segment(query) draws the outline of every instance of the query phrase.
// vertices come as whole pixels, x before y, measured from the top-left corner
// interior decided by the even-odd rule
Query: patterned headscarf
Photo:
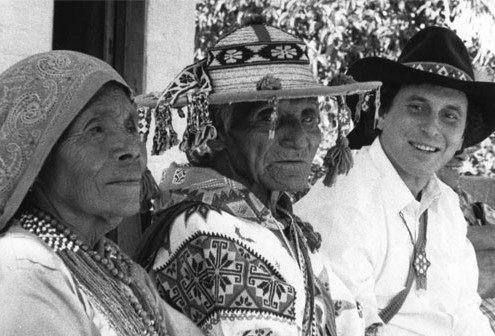
[[[130,90],[119,74],[108,64],[94,57],[77,52],[60,50],[38,54],[25,59],[12,66],[0,75],[0,231],[4,227],[17,210],[41,169],[47,157],[60,137],[87,103],[103,85],[111,81],[115,81]]]

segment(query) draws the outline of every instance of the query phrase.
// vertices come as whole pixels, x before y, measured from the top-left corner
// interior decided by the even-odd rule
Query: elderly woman
[[[138,259],[151,269],[166,301],[190,318],[209,335],[364,335],[364,330],[359,307],[341,283],[316,253],[320,238],[307,223],[303,223],[292,214],[290,198],[287,193],[307,189],[310,167],[320,141],[318,96],[344,96],[350,93],[362,93],[378,87],[379,83],[358,83],[329,87],[316,83],[309,68],[304,43],[295,37],[278,29],[261,24],[252,24],[241,28],[220,39],[210,52],[208,60],[186,68],[160,97],[156,109],[158,129],[154,144],[157,152],[174,144],[175,135],[170,122],[170,108],[188,103],[188,126],[181,146],[187,153],[192,166],[174,166],[165,171],[161,183],[161,197],[155,201],[155,221],[145,234]]]
[[[130,97],[130,89],[120,76],[107,64],[93,57],[71,51],[52,51],[24,59],[0,75],[0,251],[0,329],[2,335],[198,335],[200,331],[186,318],[168,307],[160,298],[144,270],[121,252],[117,246],[103,237],[116,226],[125,218],[139,212],[141,181],[146,163],[146,154],[137,131],[137,113]]]

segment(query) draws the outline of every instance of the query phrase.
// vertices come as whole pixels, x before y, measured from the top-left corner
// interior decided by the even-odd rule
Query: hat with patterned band
[[[430,84],[455,89],[465,93],[469,103],[466,129],[464,137],[464,147],[472,146],[480,142],[490,135],[495,129],[495,83],[474,81],[474,73],[467,49],[459,37],[451,30],[439,27],[427,27],[412,37],[406,45],[397,61],[376,57],[372,57],[361,59],[350,66],[348,74],[360,81],[377,80],[382,81],[386,86],[408,84]]]
[[[156,124],[152,154],[159,154],[179,142],[171,123],[172,117],[171,109],[178,109],[180,117],[187,115],[187,126],[180,149],[187,152],[202,147],[210,139],[216,137],[216,132],[209,119],[208,104],[214,105],[258,101],[267,101],[274,104],[281,99],[291,99],[322,96],[343,96],[353,94],[363,94],[378,89],[382,83],[376,81],[363,83],[351,82],[334,86],[325,86],[317,82],[310,68],[306,45],[298,38],[277,28],[253,21],[251,24],[241,27],[222,37],[208,52],[208,58],[185,68],[168,86],[160,96],[148,96],[143,100],[138,96],[137,100],[141,105],[140,113],[143,121],[143,134],[146,139],[151,112],[155,114]],[[187,107],[187,113],[180,111],[181,107]]]
[[[242,102],[270,100],[274,95],[280,99],[289,98],[289,99],[320,96],[336,96],[367,92],[380,86],[380,82],[360,83],[352,83],[336,86],[327,86],[317,83],[309,65],[309,60],[305,43],[298,38],[277,28],[261,24],[253,24],[238,29],[222,37],[208,52],[208,57],[202,65],[207,73],[210,83],[208,100],[210,104],[224,104]],[[187,94],[182,94],[173,103],[178,106],[187,104]]]

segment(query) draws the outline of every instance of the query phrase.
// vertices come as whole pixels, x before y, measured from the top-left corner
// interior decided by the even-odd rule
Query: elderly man
[[[467,51],[461,40],[451,30],[430,26],[416,34],[407,44],[397,62],[375,57],[362,59],[351,66],[348,72],[358,80],[383,80],[382,103],[378,121],[379,135],[369,147],[362,148],[355,157],[355,163],[349,174],[340,178],[332,189],[318,183],[297,205],[296,212],[323,233],[323,251],[330,259],[334,269],[362,305],[369,335],[493,335],[488,322],[479,310],[480,298],[476,292],[478,273],[474,251],[466,236],[466,224],[456,194],[435,176],[435,172],[452,158],[458,149],[479,143],[495,129],[495,116],[492,112],[495,95],[495,83],[473,82],[473,72]]]
[[[160,186],[161,194],[155,205],[155,221],[146,233],[140,249],[140,260],[151,268],[165,300],[191,319],[208,335],[364,335],[364,325],[358,304],[328,266],[313,253],[319,245],[320,237],[306,224],[293,215],[287,191],[298,191],[306,188],[312,160],[320,141],[318,96],[340,96],[376,89],[380,83],[358,83],[328,87],[316,83],[310,70],[304,44],[301,40],[276,28],[254,23],[238,29],[220,39],[210,51],[208,60],[186,68],[164,92],[157,107],[160,138],[155,138],[157,144],[171,145],[174,134],[170,126],[170,108],[189,98],[188,126],[181,148],[185,149],[192,166],[173,166],[164,173]]]

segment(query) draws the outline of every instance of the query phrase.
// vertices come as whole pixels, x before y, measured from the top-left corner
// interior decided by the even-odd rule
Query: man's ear
[[[458,153],[462,153],[462,152],[464,149],[464,135],[463,135],[461,140],[456,150],[456,154]]]
[[[378,117],[377,122],[375,129],[382,131],[383,131],[384,121],[384,115]]]
[[[225,148],[226,150],[226,145],[224,140],[223,138],[223,134],[219,133],[216,139],[208,140],[207,144],[210,149],[215,152],[219,152],[224,150]]]

